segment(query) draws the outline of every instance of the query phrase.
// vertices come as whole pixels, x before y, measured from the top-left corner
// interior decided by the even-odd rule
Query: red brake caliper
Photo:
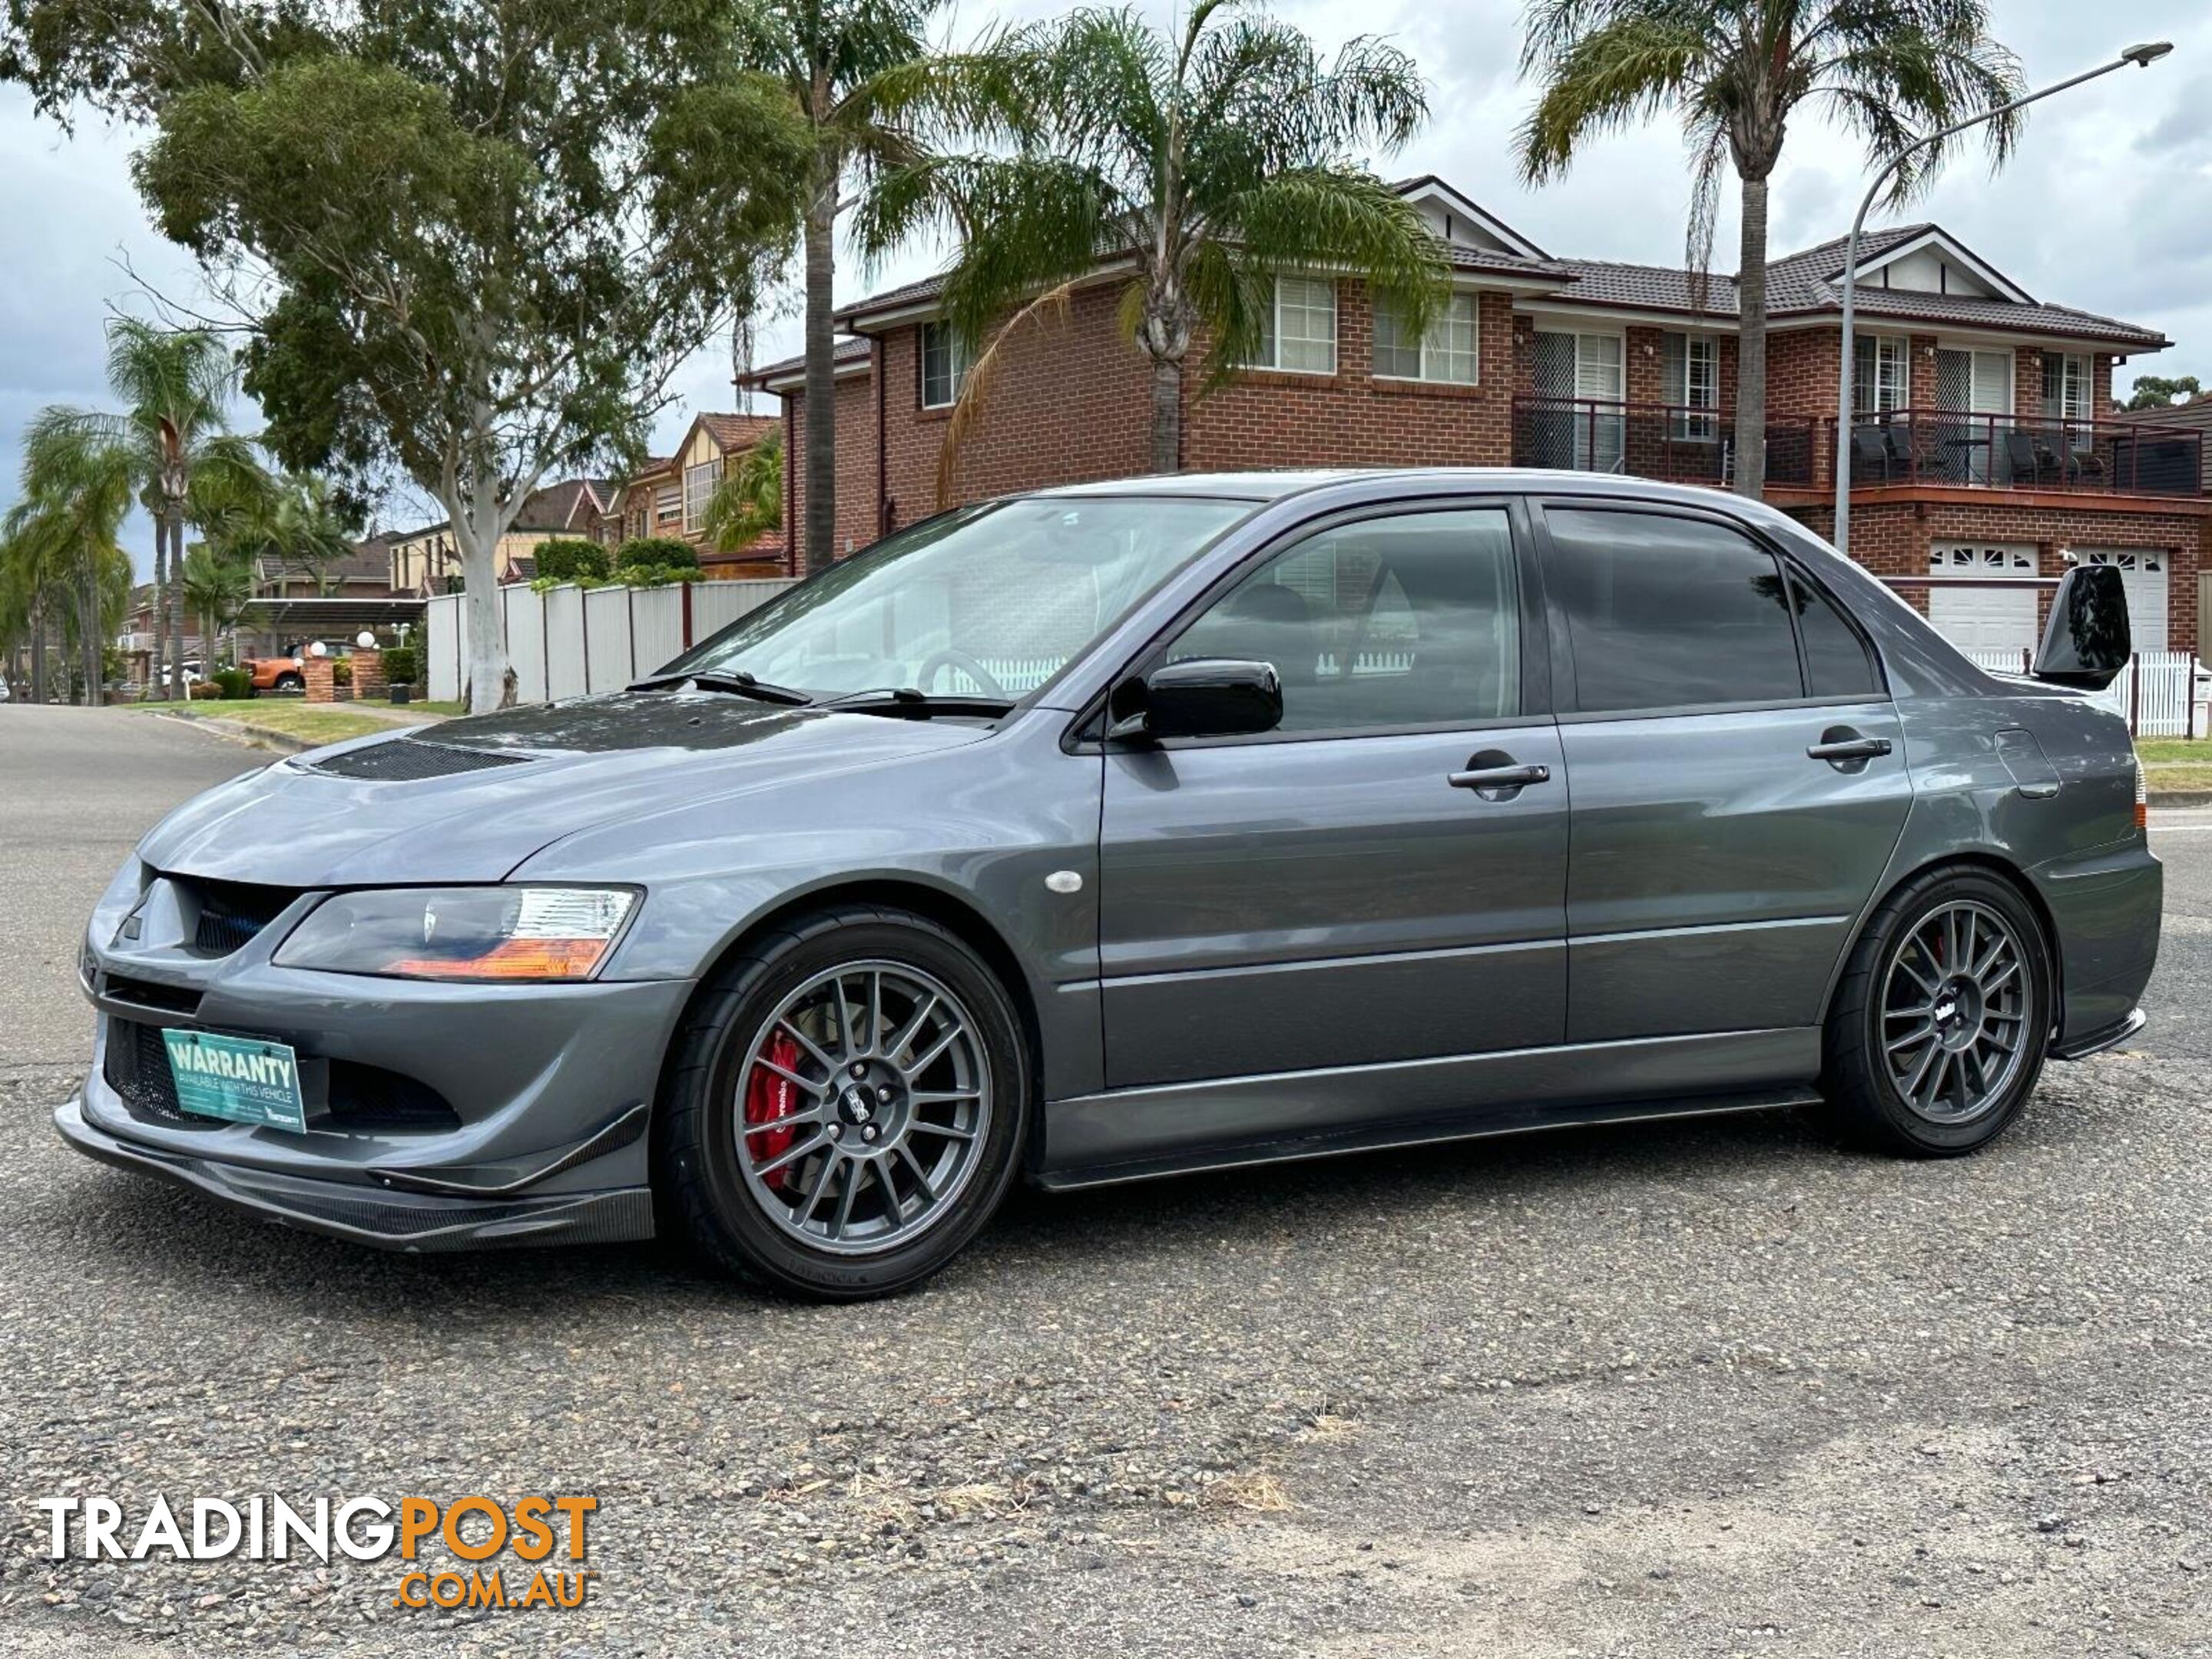
[[[749,1131],[757,1125],[775,1123],[793,1115],[796,1109],[797,1087],[787,1079],[768,1068],[770,1064],[796,1073],[801,1057],[799,1044],[788,1033],[779,1030],[772,1034],[760,1058],[769,1064],[756,1064],[746,1091],[744,1117]],[[796,1127],[749,1133],[745,1138],[749,1156],[755,1164],[769,1162],[787,1150],[796,1137]],[[782,1190],[791,1171],[787,1165],[763,1177],[769,1188]]]

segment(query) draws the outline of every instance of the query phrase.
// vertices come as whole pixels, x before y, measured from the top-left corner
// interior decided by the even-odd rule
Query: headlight
[[[635,890],[515,886],[375,890],[336,895],[313,910],[277,950],[273,960],[280,966],[407,978],[493,981],[586,980],[593,975],[611,948],[638,896]]]

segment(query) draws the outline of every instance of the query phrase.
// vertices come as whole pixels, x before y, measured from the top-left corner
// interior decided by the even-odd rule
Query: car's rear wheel
[[[1967,866],[1932,870],[1908,883],[1880,908],[1855,948],[1827,1021],[1823,1091],[1841,1127],[1862,1142],[1906,1156],[1953,1156],[1977,1150],[2001,1134],[2025,1105],[2039,1076],[2052,1024],[2050,952],[2039,920],[2016,889],[1993,873]]]
[[[758,939],[718,969],[697,998],[668,1070],[655,1125],[655,1181],[664,1223],[709,1262],[797,1295],[849,1300],[895,1291],[927,1277],[966,1245],[1000,1203],[1019,1164],[1030,1085],[1028,1054],[1012,1000],[987,963],[951,933],[917,915],[872,907],[839,906],[798,920]]]
[[[297,692],[304,690],[304,678],[297,673],[283,673],[276,678],[273,689],[280,692]]]

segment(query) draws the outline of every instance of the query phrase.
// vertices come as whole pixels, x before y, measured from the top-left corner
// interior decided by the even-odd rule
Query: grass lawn
[[[2182,791],[2212,791],[2212,764],[2166,764],[2145,767],[2148,787],[2154,792]]]
[[[134,705],[137,712],[175,714],[188,718],[215,718],[232,720],[315,744],[332,743],[371,732],[394,729],[392,721],[329,705],[310,706],[296,699],[266,698],[245,700],[204,700],[185,703]]]
[[[2190,763],[2212,767],[2212,740],[2174,738],[2138,738],[2136,744],[2138,757],[2147,766],[2175,763]]]

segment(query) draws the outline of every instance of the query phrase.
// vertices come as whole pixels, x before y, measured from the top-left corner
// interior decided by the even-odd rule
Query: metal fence
[[[540,593],[526,585],[505,586],[497,595],[503,645],[515,673],[519,701],[537,702],[613,690],[652,672],[696,643],[750,611],[793,584],[787,579],[688,583],[656,588],[558,586]],[[463,594],[431,599],[425,606],[427,692],[433,700],[454,701],[461,696],[466,677]]]
[[[2192,653],[2168,651],[2136,653],[2128,668],[2105,691],[2093,695],[2090,700],[2122,715],[2134,735],[2196,738],[2203,728],[2203,720],[2197,712],[2196,681],[2199,668]],[[2033,652],[2023,650],[1974,650],[1965,653],[1977,665],[1993,672],[2025,675],[2032,667]]]

